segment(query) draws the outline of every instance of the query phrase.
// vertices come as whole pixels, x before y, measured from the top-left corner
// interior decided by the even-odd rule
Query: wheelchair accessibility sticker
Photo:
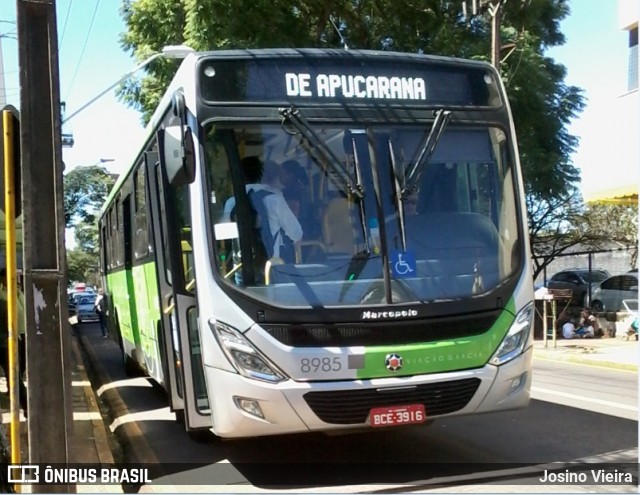
[[[416,265],[415,256],[412,251],[404,251],[392,250],[390,259],[391,263],[392,273],[395,278],[401,278],[416,277]]]

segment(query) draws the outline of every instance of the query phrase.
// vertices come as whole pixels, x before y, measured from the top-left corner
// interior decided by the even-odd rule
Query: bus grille
[[[475,315],[471,318],[467,315],[408,321],[381,322],[332,324],[261,324],[262,328],[278,341],[288,346],[295,347],[334,347],[398,345],[403,344],[420,343],[474,336],[484,333],[493,325],[501,313],[500,309]]]
[[[408,389],[373,389],[318,392],[310,392],[304,395],[304,399],[316,415],[324,422],[334,424],[358,424],[366,422],[371,408],[424,403],[427,418],[450,413],[460,410],[466,406],[477,390],[480,384],[480,378],[470,378],[451,381],[418,385],[414,388]]]

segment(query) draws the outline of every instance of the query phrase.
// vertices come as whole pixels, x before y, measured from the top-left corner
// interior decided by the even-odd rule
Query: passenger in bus
[[[417,210],[418,204],[418,196],[417,192],[412,192],[404,201],[404,215],[411,216],[419,214]]]
[[[304,201],[307,191],[308,182],[306,174],[298,162],[294,160],[287,160],[281,164],[281,179],[283,186],[282,191],[286,201],[293,213],[298,219],[301,212],[301,207]]]
[[[311,192],[309,186],[309,179],[303,167],[296,160],[288,160],[281,164],[281,180],[284,187],[282,191],[286,201],[292,211],[302,226],[303,226],[304,236],[306,240],[315,239],[320,236],[320,217],[317,211],[315,210],[311,200]]]
[[[295,262],[294,245],[302,239],[303,232],[300,223],[285,200],[282,191],[283,186],[280,177],[280,168],[275,162],[268,162],[264,165],[257,156],[247,156],[242,161],[242,166],[246,190],[259,217],[263,205],[272,239],[266,243],[265,247],[268,258],[280,258],[287,262]],[[236,201],[232,196],[225,205],[223,215],[224,222],[232,219]]]

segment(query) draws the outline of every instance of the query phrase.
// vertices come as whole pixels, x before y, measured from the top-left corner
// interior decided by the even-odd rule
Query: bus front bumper
[[[367,428],[371,427],[368,415],[358,422],[346,424],[323,421],[304,396],[311,393],[324,392],[330,401],[332,393],[344,396],[355,395],[360,391],[377,391],[383,393],[435,384],[446,386],[453,383],[480,382],[466,404],[451,413],[431,415],[428,406],[425,411],[427,419],[492,412],[526,407],[530,401],[532,347],[517,358],[501,366],[486,365],[478,369],[405,377],[396,377],[334,382],[296,382],[291,380],[274,384],[249,379],[237,374],[206,366],[208,389],[212,404],[212,415],[213,433],[224,438],[235,438],[308,432],[332,431]],[[408,404],[400,400],[397,405]],[[345,404],[339,407],[349,408],[349,404]]]

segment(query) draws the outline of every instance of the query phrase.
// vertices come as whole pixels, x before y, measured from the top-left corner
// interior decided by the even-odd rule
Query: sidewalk
[[[71,359],[73,419],[73,437],[70,443],[70,463],[101,464],[105,466],[112,466],[115,462],[109,435],[101,414],[95,394],[85,368],[77,336],[71,336]],[[77,493],[122,493],[121,485],[77,485]]]
[[[69,463],[113,465],[115,461],[112,452],[112,446],[90,381],[87,375],[77,337],[72,335],[70,353],[71,359],[70,368],[71,374],[73,419],[72,432],[72,438],[69,442]],[[77,493],[122,493],[121,485],[76,485]],[[28,424],[21,414],[20,432],[21,442],[21,463],[28,463]],[[10,426],[10,415],[7,411],[9,407],[7,396],[3,394],[1,403],[3,427],[8,434]],[[0,385],[0,392],[6,392],[6,381],[3,376]],[[31,487],[27,485],[21,485],[21,493],[29,493]]]
[[[545,344],[543,340],[535,340],[534,345],[534,359],[540,359],[571,362],[631,371],[637,372],[640,359],[640,342],[633,340],[627,341],[620,337],[612,338],[582,339],[557,339],[555,343],[549,338]]]

